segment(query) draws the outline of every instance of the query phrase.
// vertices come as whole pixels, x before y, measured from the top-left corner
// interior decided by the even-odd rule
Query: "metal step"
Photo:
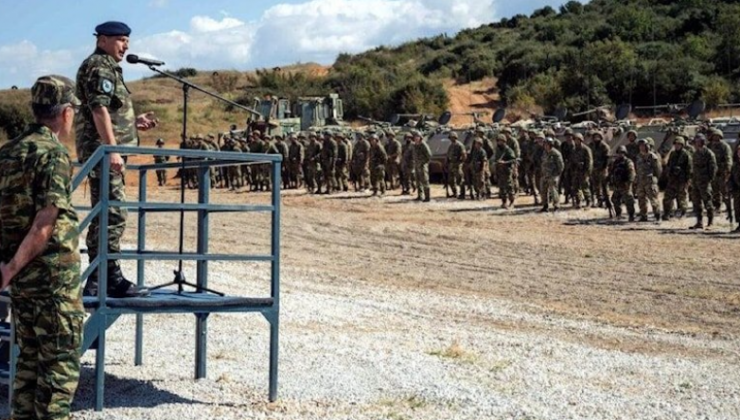
[[[6,322],[0,322],[0,341],[10,341],[11,331],[11,327],[10,323]]]

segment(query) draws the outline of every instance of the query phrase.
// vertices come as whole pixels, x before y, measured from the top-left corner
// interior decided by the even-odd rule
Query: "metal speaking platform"
[[[94,208],[79,208],[79,212],[88,212],[80,224],[80,232],[87,228],[94,218],[100,218],[100,226],[108,226],[108,208],[115,207],[125,208],[137,214],[137,249],[121,251],[118,255],[107,250],[108,229],[100,229],[98,255],[82,274],[82,283],[97,269],[99,279],[98,297],[84,297],[84,306],[90,315],[85,322],[82,351],[95,350],[95,411],[102,411],[104,406],[106,337],[106,331],[121,315],[132,314],[136,315],[135,349],[135,366],[143,365],[143,316],[147,314],[193,314],[196,318],[195,379],[205,378],[207,365],[208,316],[212,313],[261,313],[270,325],[269,375],[269,401],[277,400],[280,291],[280,184],[282,155],[274,155],[192,150],[165,149],[168,156],[180,158],[180,162],[128,166],[127,171],[139,171],[139,201],[116,202],[110,201],[107,194],[103,194],[99,203]],[[271,214],[271,236],[270,253],[265,255],[214,254],[209,252],[209,216],[214,213],[233,213],[238,212],[262,212]],[[210,202],[210,169],[246,165],[270,165],[272,186],[270,205],[252,205],[214,204]],[[132,260],[137,262],[137,285],[146,285],[146,261],[179,261],[180,275],[169,285],[172,289],[162,288],[153,291],[150,297],[119,299],[107,297],[107,269],[109,260]],[[256,297],[226,296],[208,289],[209,261],[265,262],[270,264],[270,295]],[[181,201],[173,203],[151,202],[147,200],[147,175],[158,169],[196,170],[198,179],[198,203],[185,203],[184,189],[181,184]],[[180,214],[180,249],[176,252],[151,250],[147,246],[147,214],[164,212]],[[119,153],[123,155],[153,156],[163,153],[162,149],[103,146],[82,166],[73,179],[73,190],[77,190],[95,167],[101,167],[100,191],[109,190],[110,153]],[[12,319],[9,324],[0,325],[0,338],[9,344],[6,364],[0,359],[0,381],[7,383],[11,394],[15,363],[18,352],[15,342]],[[185,212],[194,212],[197,216],[197,248],[195,252],[183,252],[183,222]],[[185,282],[182,273],[182,261],[196,262],[196,282],[191,284]],[[196,289],[186,292],[185,287]],[[3,300],[9,303],[7,295]]]

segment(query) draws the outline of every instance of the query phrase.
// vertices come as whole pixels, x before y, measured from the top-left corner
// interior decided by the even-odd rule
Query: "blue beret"
[[[120,22],[113,21],[109,21],[96,26],[95,31],[95,35],[114,36],[129,36],[131,32],[130,27],[124,23]]]

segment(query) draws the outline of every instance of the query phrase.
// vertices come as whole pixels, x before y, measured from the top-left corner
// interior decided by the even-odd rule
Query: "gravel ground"
[[[674,232],[680,223],[639,229],[590,222],[600,216],[598,212],[544,216],[526,212],[505,214],[489,208],[492,203],[437,202],[420,214],[417,206],[394,198],[382,200],[337,200],[289,195],[285,198],[279,402],[267,404],[268,323],[258,315],[218,314],[210,316],[208,379],[194,381],[194,317],[186,315],[148,315],[145,319],[145,367],[133,367],[133,316],[122,317],[108,333],[106,409],[102,414],[91,411],[94,352],[85,356],[82,382],[75,405],[77,419],[488,419],[740,419],[740,359],[738,281],[731,270],[738,244],[720,235],[684,235]],[[261,295],[270,283],[266,264],[213,263],[210,284],[233,295]],[[233,225],[216,223],[211,232],[224,238],[217,247],[248,250],[265,245],[265,232],[257,230],[234,236]],[[654,248],[669,245],[679,252],[669,260],[646,256],[633,245],[638,238]],[[172,220],[151,220],[157,244],[172,243]],[[155,263],[148,266],[151,284],[171,280],[172,265]],[[683,250],[696,248],[701,243],[698,258],[715,243],[723,246],[708,260],[695,261]],[[536,264],[525,266],[523,255],[537,255]],[[576,252],[583,261],[565,265]],[[475,253],[482,245],[489,248],[486,254]],[[439,250],[440,241],[454,246]],[[629,265],[631,277],[621,273]],[[491,216],[481,222],[481,211]]]

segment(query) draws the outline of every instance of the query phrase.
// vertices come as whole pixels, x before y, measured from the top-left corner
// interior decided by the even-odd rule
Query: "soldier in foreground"
[[[706,138],[703,134],[698,134],[694,139],[695,151],[692,158],[693,162],[692,177],[692,188],[691,193],[694,209],[694,213],[697,219],[697,223],[689,229],[703,229],[703,213],[705,207],[708,221],[706,227],[713,226],[714,210],[712,200],[712,185],[717,173],[717,165],[715,156],[713,152],[705,146]]]
[[[560,201],[559,190],[558,191],[560,177],[564,169],[564,163],[561,152],[555,146],[555,141],[552,137],[548,137],[544,143],[545,156],[542,162],[542,166],[541,170],[542,176],[542,181],[541,190],[543,207],[540,212],[547,212],[551,203],[553,207],[553,211],[559,210]]]
[[[430,197],[429,168],[429,163],[431,159],[431,151],[428,145],[424,140],[421,133],[415,130],[412,133],[414,143],[413,152],[413,164],[416,177],[417,193],[417,201],[430,202]]]
[[[688,187],[689,183],[692,178],[692,157],[686,149],[685,137],[678,136],[674,141],[673,148],[671,152],[663,174],[666,184],[664,195],[663,206],[664,211],[663,220],[670,220],[673,216],[673,202],[676,201],[678,206],[678,216],[682,219],[688,210]]]
[[[582,143],[584,139],[582,133],[576,133],[574,136],[575,143],[572,152],[570,163],[571,186],[573,195],[573,202],[574,208],[581,209],[581,203],[585,201],[585,208],[588,208],[591,201],[590,186],[589,182],[593,164],[591,150]]]
[[[472,173],[472,185],[475,196],[474,198],[478,200],[485,197],[485,181],[488,175],[488,156],[483,146],[483,139],[480,137],[476,137],[474,141],[472,149],[470,153],[470,162]]]
[[[608,180],[613,187],[612,202],[615,210],[615,214],[618,219],[622,216],[622,205],[623,201],[626,206],[630,222],[635,221],[635,211],[633,189],[633,184],[636,178],[636,173],[634,164],[631,160],[627,158],[627,150],[625,146],[619,146],[617,149],[617,155],[609,170],[610,176]]]
[[[635,164],[637,176],[635,184],[637,189],[637,194],[640,213],[640,222],[648,222],[648,213],[647,205],[649,200],[657,223],[661,221],[661,210],[659,200],[658,180],[662,172],[662,165],[659,156],[650,149],[648,139],[640,139],[638,142],[639,153],[636,159]]]
[[[69,419],[70,407],[78,383],[84,312],[80,289],[80,256],[78,248],[78,218],[71,200],[72,165],[67,151],[62,142],[71,140],[76,106],[80,105],[72,81],[61,76],[46,76],[38,79],[32,88],[32,107],[35,120],[21,136],[5,144],[0,150],[0,213],[2,219],[0,226],[0,290],[9,286],[16,329],[16,340],[19,348],[10,414],[12,419]]]
[[[81,112],[76,122],[76,145],[81,162],[86,162],[101,145],[139,146],[138,130],[147,130],[157,125],[152,113],[136,116],[131,98],[122,76],[122,71],[119,65],[128,49],[130,28],[121,22],[107,22],[96,27],[96,48],[93,54],[84,60],[77,73],[77,96],[82,102]],[[109,194],[110,200],[122,202],[126,200],[124,183],[125,159],[118,153],[111,153],[110,158],[110,191],[100,192],[101,165],[97,166],[89,175],[91,206],[95,207],[102,193]],[[126,279],[117,260],[108,260],[108,294],[112,297],[133,297],[148,293]],[[108,252],[120,253],[121,238],[126,227],[127,209],[111,206],[108,217]],[[98,256],[99,218],[95,218],[88,228],[87,244],[89,262],[93,262]],[[97,270],[88,279],[83,292],[89,296],[97,296]]]

